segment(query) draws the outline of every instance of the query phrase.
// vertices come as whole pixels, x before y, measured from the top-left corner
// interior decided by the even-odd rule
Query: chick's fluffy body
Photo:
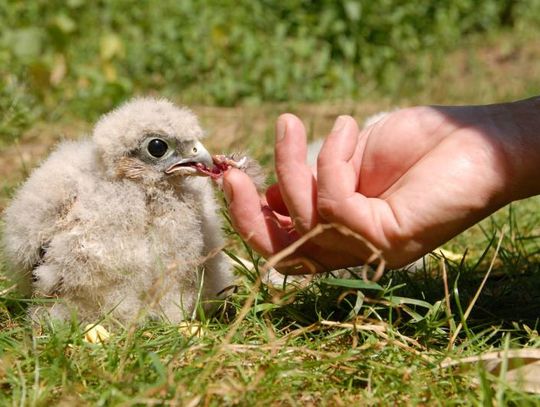
[[[5,248],[20,286],[30,288],[35,296],[60,298],[46,309],[53,318],[67,319],[74,307],[82,320],[93,320],[108,313],[123,321],[132,320],[140,316],[159,316],[174,322],[190,317],[200,292],[204,301],[216,298],[219,292],[230,284],[231,276],[227,260],[219,250],[223,243],[217,205],[209,179],[195,176],[166,176],[151,163],[138,159],[133,152],[141,148],[141,135],[149,132],[167,135],[179,143],[196,140],[203,136],[197,120],[190,111],[178,108],[165,100],[137,99],[103,117],[95,127],[92,139],[62,143],[32,175],[19,191],[5,214]],[[32,311],[39,314],[44,308],[38,307]]]

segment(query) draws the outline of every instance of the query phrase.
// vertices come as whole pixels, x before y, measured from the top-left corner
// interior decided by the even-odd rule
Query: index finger
[[[295,240],[295,236],[290,233],[289,225],[284,225],[261,200],[255,186],[249,177],[241,171],[236,169],[230,169],[224,174],[223,183],[224,190],[228,203],[228,209],[234,227],[245,241],[249,243],[256,251],[267,257],[278,252],[289,245]]]
[[[279,117],[276,130],[275,155],[275,165],[281,196],[294,223],[295,228],[303,235],[317,224],[316,198],[317,190],[315,177],[306,162],[307,147],[305,129],[300,119],[291,114],[285,114]]]

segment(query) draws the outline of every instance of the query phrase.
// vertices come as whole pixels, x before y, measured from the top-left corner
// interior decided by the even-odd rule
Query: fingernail
[[[227,180],[225,179],[223,179],[223,189],[226,201],[229,205],[232,202],[233,198],[233,190],[231,186]]]
[[[348,117],[346,116],[339,116],[335,122],[333,127],[331,131],[333,133],[337,133],[343,130],[348,120]]]
[[[282,141],[285,136],[287,128],[287,124],[285,119],[283,118],[279,118],[281,119],[278,119],[276,127],[276,137],[278,141]]]

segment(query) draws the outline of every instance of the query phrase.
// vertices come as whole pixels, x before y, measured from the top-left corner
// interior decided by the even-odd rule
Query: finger
[[[351,232],[346,228],[339,227],[339,228],[328,230],[304,243],[284,259],[277,264],[276,268],[284,274],[311,274],[330,271],[346,267],[359,266],[365,263],[366,261],[378,263],[380,259],[375,249],[366,240]],[[315,242],[320,239],[321,245]]]
[[[240,235],[253,249],[268,259],[285,249],[299,238],[298,234],[291,228],[292,224],[282,226],[277,217],[267,208],[261,205],[261,201],[250,178],[240,171],[232,169],[225,173],[223,182],[224,190],[228,204],[228,208],[233,225]],[[322,264],[320,260],[310,259],[313,253],[317,256],[319,252],[311,243],[307,242],[292,252],[276,265],[276,269],[285,274],[309,274],[331,270],[335,263],[328,253],[323,253]],[[326,266],[327,262],[333,266]]]
[[[306,156],[307,150],[305,129],[301,121],[295,116],[291,114],[283,114],[278,120],[276,131],[275,154],[276,170],[281,196],[294,222],[295,227],[302,235],[316,226],[316,182],[312,172],[306,163]]]
[[[358,127],[354,119],[349,116],[340,116],[336,121],[330,134],[327,138],[319,154],[317,165],[318,199],[343,200],[351,196],[355,193],[358,182],[358,168],[353,161],[359,141],[359,132]]]
[[[228,208],[233,225],[242,238],[256,251],[268,258],[282,250],[286,249],[300,237],[294,230],[290,221],[290,218],[288,224],[283,216],[276,215],[267,207],[263,205],[250,178],[240,171],[232,169],[225,173],[223,181],[224,190],[228,204]],[[320,247],[311,242],[307,241],[284,258],[275,268],[285,274],[309,274],[333,270],[342,267],[361,264],[361,262],[358,255],[350,255],[340,250],[335,251]]]
[[[326,247],[360,257],[366,261],[372,254],[372,250],[367,242],[373,243],[377,247],[384,242],[377,230],[379,223],[377,218],[381,213],[387,211],[387,205],[381,205],[379,201],[373,201],[357,192],[361,159],[368,135],[367,133],[360,134],[358,127],[354,119],[348,116],[339,116],[319,155],[318,164],[318,184],[317,207],[319,214],[324,221],[337,223],[344,226],[359,238],[350,238],[348,242],[336,236],[325,236]],[[317,238],[316,243],[322,244],[321,240]]]
[[[279,185],[277,184],[272,184],[267,190],[265,194],[268,204],[272,209],[274,211],[280,214],[285,216],[289,216],[288,210],[284,202],[280,192]]]
[[[241,171],[235,169],[231,169],[224,174],[223,181],[224,190],[228,204],[228,208],[234,228],[247,243],[256,251],[267,257],[285,248],[295,240],[296,236],[290,233],[290,229],[276,218],[268,206],[262,205],[255,186],[249,177]]]

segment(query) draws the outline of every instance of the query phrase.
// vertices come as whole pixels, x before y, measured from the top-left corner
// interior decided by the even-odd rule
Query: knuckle
[[[334,200],[328,197],[323,196],[319,196],[317,202],[317,210],[319,215],[325,220],[330,222],[335,220],[336,215],[338,208],[338,203]]]
[[[316,223],[315,220],[311,221],[302,217],[297,216],[293,218],[293,224],[296,231],[303,235],[304,234],[308,233],[310,230],[314,228]]]

